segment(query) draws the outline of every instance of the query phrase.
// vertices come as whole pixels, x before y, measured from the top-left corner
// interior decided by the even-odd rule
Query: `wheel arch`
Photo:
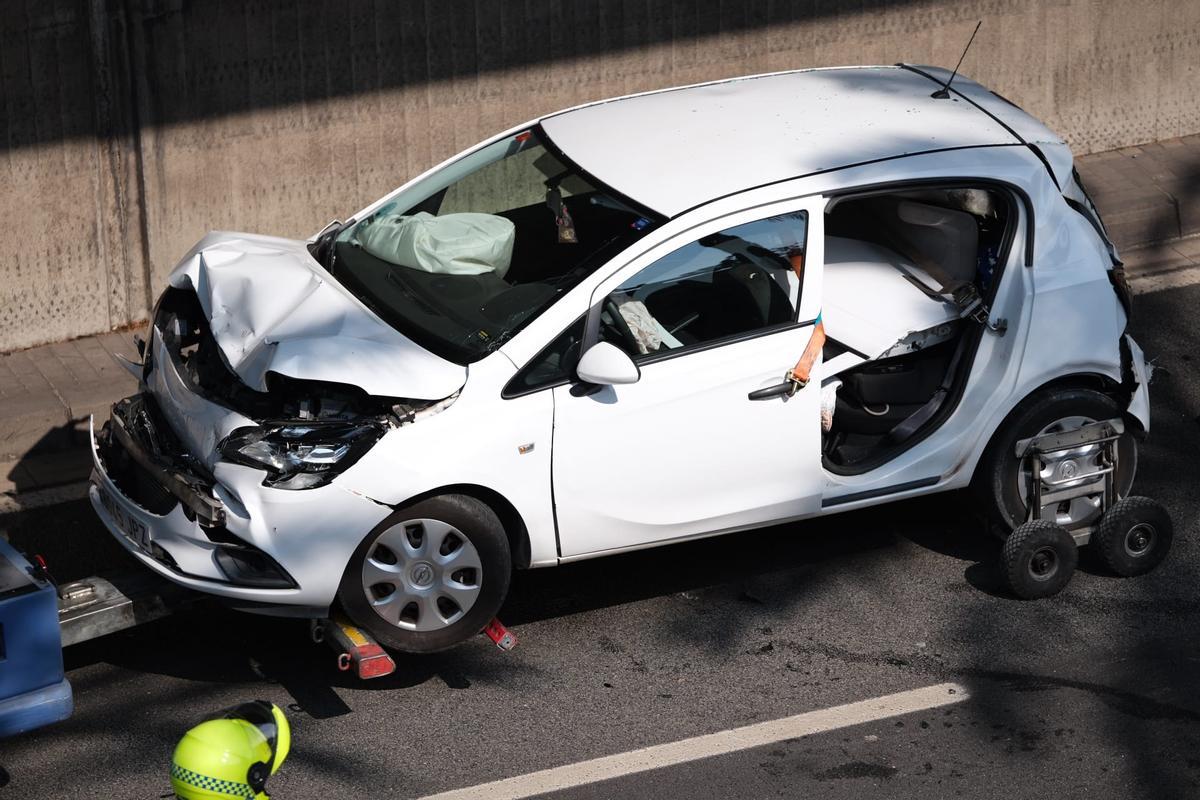
[[[1047,391],[1060,390],[1083,389],[1096,391],[1111,397],[1124,407],[1128,404],[1128,397],[1123,394],[1123,387],[1121,383],[1102,373],[1088,372],[1076,372],[1062,375],[1049,379],[1025,392],[1020,400],[1010,406],[1004,414],[990,429],[985,447],[978,450],[978,456],[971,468],[971,483],[975,481],[980,465],[987,461],[987,456],[996,445],[997,438],[1032,398]],[[1137,431],[1141,431],[1141,423],[1129,413],[1123,413],[1126,422],[1132,424]]]
[[[531,544],[528,529],[522,516],[513,504],[499,492],[478,484],[463,483],[440,486],[405,499],[402,503],[396,504],[395,508],[410,505],[435,496],[454,494],[469,496],[487,505],[499,518],[509,542],[513,567],[517,569],[528,569],[531,561]]]

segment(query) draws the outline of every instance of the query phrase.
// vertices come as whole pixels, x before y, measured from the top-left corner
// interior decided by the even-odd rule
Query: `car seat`
[[[736,334],[791,321],[794,315],[793,308],[786,292],[764,267],[747,261],[738,255],[737,263],[727,268],[721,268],[714,272],[713,288],[717,301],[717,313],[710,316],[710,338]]]
[[[871,200],[871,210],[876,214],[879,234],[887,245],[921,268],[939,282],[944,293],[952,293],[957,287],[975,280],[978,262],[978,224],[975,217],[967,212],[896,197],[884,197]]]

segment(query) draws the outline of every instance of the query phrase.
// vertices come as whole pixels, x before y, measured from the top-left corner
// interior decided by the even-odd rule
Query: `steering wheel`
[[[641,353],[641,347],[636,337],[633,333],[624,317],[620,312],[619,307],[610,294],[604,301],[603,308],[613,320],[609,326],[625,344],[625,349],[632,355]]]

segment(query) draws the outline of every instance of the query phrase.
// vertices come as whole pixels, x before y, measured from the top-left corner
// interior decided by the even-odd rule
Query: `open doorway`
[[[823,458],[826,469],[844,475],[868,471],[898,455],[941,425],[957,404],[978,342],[989,319],[990,303],[1009,255],[1017,213],[1012,193],[994,186],[959,184],[881,191],[835,198],[827,208],[823,313],[827,337],[823,394]]]

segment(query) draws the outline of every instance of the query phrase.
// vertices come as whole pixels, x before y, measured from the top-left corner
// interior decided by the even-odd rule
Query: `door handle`
[[[748,399],[754,401],[770,399],[775,397],[788,395],[792,393],[794,384],[790,381],[784,381],[784,382],[771,386],[753,391],[748,394]]]

